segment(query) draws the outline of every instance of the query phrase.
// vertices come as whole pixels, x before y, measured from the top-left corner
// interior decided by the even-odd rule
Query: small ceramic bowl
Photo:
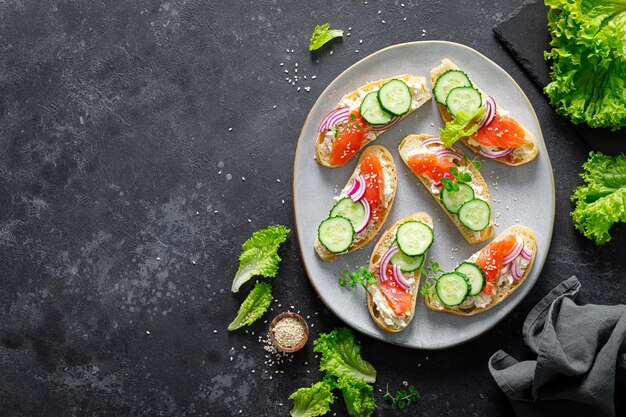
[[[303,317],[296,313],[290,311],[281,313],[274,318],[271,323],[269,327],[269,335],[271,342],[276,349],[283,352],[288,353],[292,353],[297,351],[301,349],[306,343],[308,339],[309,331],[307,323]],[[290,317],[295,319],[300,322],[303,327],[304,331],[304,336],[302,340],[296,345],[288,347],[286,346],[282,346],[276,339],[274,335],[274,329],[277,323],[286,317]]]

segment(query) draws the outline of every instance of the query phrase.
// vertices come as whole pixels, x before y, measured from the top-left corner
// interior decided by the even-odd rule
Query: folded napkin
[[[622,383],[626,380],[626,305],[604,306],[591,304],[580,306],[573,301],[581,287],[576,277],[572,277],[557,286],[531,310],[522,328],[525,343],[537,356],[536,360],[518,361],[503,351],[496,352],[489,360],[489,369],[496,382],[509,399],[517,416],[614,416],[616,380]],[[626,394],[621,386],[621,397]]]

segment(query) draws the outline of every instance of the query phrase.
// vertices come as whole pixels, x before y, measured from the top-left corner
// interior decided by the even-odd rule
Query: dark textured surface
[[[578,172],[589,151],[567,122],[556,116],[539,91],[495,39],[490,29],[520,7],[518,1],[478,2],[475,7],[451,7],[434,2],[383,3],[263,1],[245,3],[193,1],[76,2],[23,0],[0,3],[0,299],[0,414],[8,416],[165,415],[169,416],[288,415],[289,393],[320,378],[310,344],[287,364],[268,366],[258,335],[267,330],[262,320],[246,331],[229,334],[225,329],[245,294],[232,295],[229,290],[240,246],[252,231],[274,222],[292,226],[290,183],[293,155],[300,126],[318,94],[339,73],[365,55],[392,44],[423,39],[453,40],[472,46],[511,72],[535,106],[553,163],[557,196],[555,233],[545,270],[529,296],[510,316],[485,335],[465,345],[438,353],[406,350],[360,336],[365,354],[380,372],[377,388],[402,386],[402,380],[414,384],[423,394],[413,414],[427,415],[507,416],[512,411],[487,371],[487,358],[500,347],[523,359],[528,353],[521,342],[521,324],[529,309],[557,283],[575,273],[583,283],[582,301],[611,304],[625,301],[624,226],[614,228],[615,240],[599,249],[572,229],[570,193],[579,182]],[[309,318],[312,337],[342,323],[320,304],[304,274],[293,234],[281,251],[284,260],[274,286],[275,303],[268,319],[291,306]],[[352,28],[351,35],[311,57],[306,46],[313,25],[329,21],[336,27]],[[285,80],[285,68],[292,74],[297,61],[300,75],[309,77],[292,88]],[[346,415],[339,401],[333,411]]]

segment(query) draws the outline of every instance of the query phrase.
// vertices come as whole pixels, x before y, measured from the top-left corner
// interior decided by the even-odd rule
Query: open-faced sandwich
[[[476,131],[469,136],[461,136],[460,140],[473,151],[485,157],[513,166],[524,164],[534,159],[538,153],[538,147],[534,135],[517,121],[508,112],[497,105],[495,100],[480,89],[471,81],[467,74],[462,71],[450,59],[444,59],[441,64],[431,71],[431,79],[433,86],[433,93],[443,119],[447,124],[458,118],[453,129],[446,126],[448,132]],[[443,143],[448,143],[442,134]],[[482,114],[482,117],[473,117]]]
[[[318,228],[318,237],[314,245],[316,251],[322,260],[331,261],[342,255],[356,250],[364,246],[372,240],[385,222],[394,200],[397,186],[397,175],[395,166],[392,156],[387,149],[381,146],[370,146],[363,152],[351,177],[338,197],[327,218],[321,222]]]
[[[496,239],[462,263],[452,272],[441,275],[432,286],[428,284],[425,293],[425,299],[426,305],[429,309],[464,316],[470,316],[486,310],[498,304],[512,293],[522,284],[529,273],[536,254],[536,240],[533,232],[528,227],[516,225],[504,230]]]
[[[400,156],[404,162],[426,187],[467,241],[472,244],[482,242],[492,237],[494,229],[491,214],[490,192],[486,183],[473,162],[468,160],[458,149],[444,146],[439,138],[426,134],[408,135],[401,143],[399,147]]]
[[[333,168],[342,166],[364,147],[409,114],[427,102],[431,97],[425,78],[411,75],[400,75],[395,77],[372,82],[343,97],[337,105],[322,121],[318,130],[319,135],[315,144],[316,159],[321,165]]]
[[[387,332],[398,332],[406,328],[413,317],[418,293],[422,266],[428,250],[434,240],[432,219],[427,213],[419,212],[397,222],[384,233],[377,244],[371,255],[369,269],[376,281],[367,282],[367,301],[369,313],[376,324],[383,330]]]

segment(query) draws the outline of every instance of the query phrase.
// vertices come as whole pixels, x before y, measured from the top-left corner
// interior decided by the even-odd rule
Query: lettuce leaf
[[[287,234],[291,231],[287,227],[280,225],[273,225],[265,229],[254,232],[250,238],[242,245],[243,251],[239,258],[239,267],[232,284],[231,292],[237,292],[242,285],[254,276],[259,275],[266,277],[275,277],[278,271],[278,266],[281,260],[277,253],[279,247],[286,239]]]
[[[259,283],[257,282],[255,286],[242,303],[234,320],[229,324],[228,329],[230,331],[235,330],[243,326],[249,325],[261,317],[266,312],[272,301],[272,286],[268,283]]]
[[[331,40],[337,37],[343,37],[343,30],[336,30],[330,29],[330,25],[328,23],[316,26],[311,36],[310,40],[309,51],[313,51],[318,49]]]
[[[584,172],[580,174],[584,181],[583,185],[576,188],[573,193],[572,200],[576,205],[575,210],[571,213],[576,228],[585,236],[599,245],[607,243],[611,238],[609,231],[612,225],[617,222],[626,222],[626,157],[623,153],[615,156],[607,156],[600,153],[591,152],[589,160],[583,165]]]
[[[626,0],[544,0],[551,10],[548,14],[548,23],[552,37],[551,44],[551,51],[545,53],[545,57],[552,60],[551,83],[544,89],[558,113],[569,118],[576,124],[585,123],[594,128],[607,127],[616,130],[626,126],[626,44]]]
[[[313,417],[323,415],[330,411],[330,407],[333,403],[335,398],[332,393],[333,388],[325,379],[312,385],[308,388],[300,388],[288,398],[294,402],[294,406],[290,411],[291,417]]]
[[[372,383],[376,381],[376,371],[371,364],[363,359],[361,355],[361,348],[350,330],[346,328],[337,328],[329,333],[321,333],[314,343],[314,351],[321,354],[320,365],[320,370],[338,378],[344,377],[357,379]]]
[[[440,139],[447,148],[463,137],[468,137],[478,131],[479,127],[479,122],[485,114],[486,110],[484,106],[482,106],[472,113],[468,113],[462,112],[458,113],[454,119],[446,123],[445,127],[440,129]]]
[[[376,408],[376,405],[373,393],[373,386],[368,384],[362,380],[359,380],[351,378],[338,378],[337,385],[342,391],[346,407],[349,415],[353,417],[370,417],[374,412]]]

